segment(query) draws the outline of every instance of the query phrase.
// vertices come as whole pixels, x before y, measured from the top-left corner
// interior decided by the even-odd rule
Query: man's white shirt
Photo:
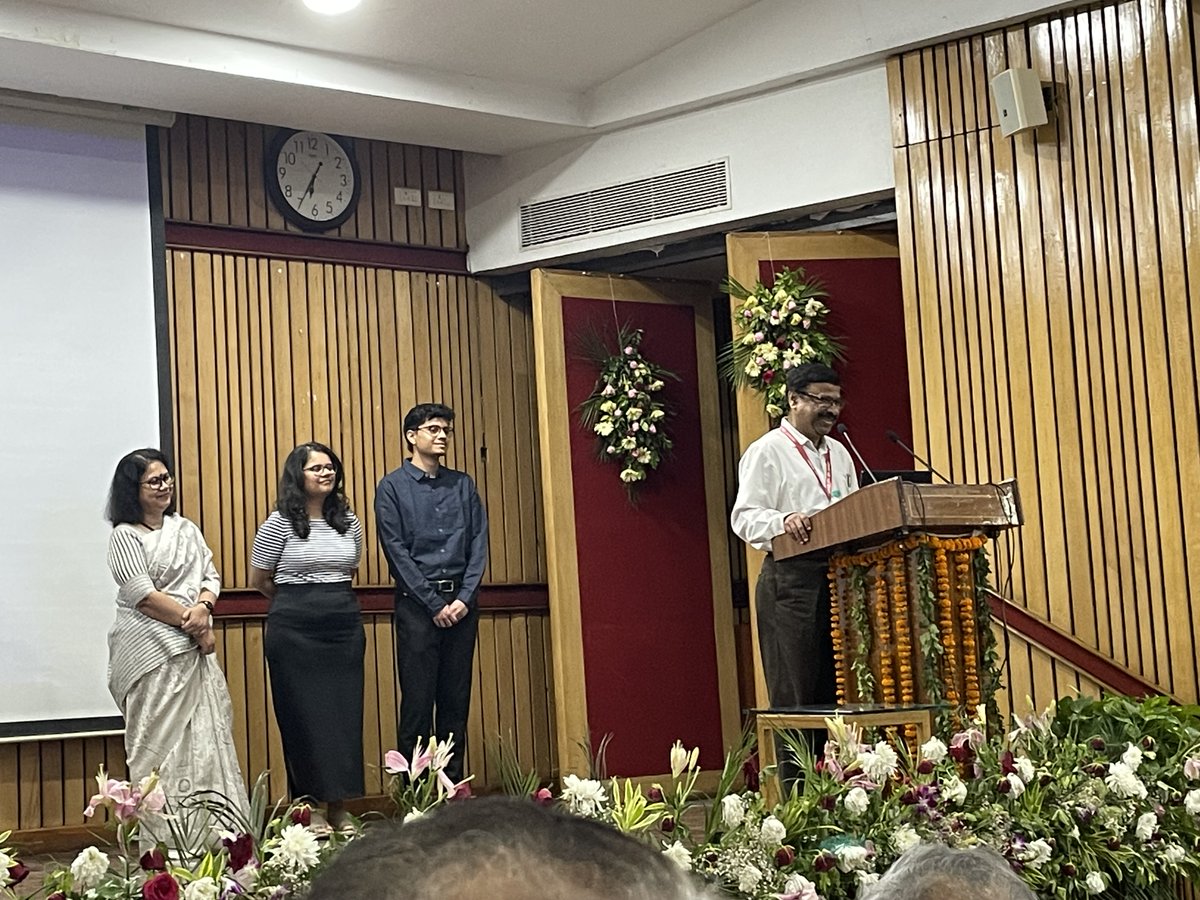
[[[819,448],[784,419],[779,428],[773,429],[752,443],[744,453],[739,464],[739,489],[731,515],[731,526],[739,538],[760,550],[770,551],[772,539],[784,533],[784,519],[795,511],[809,516],[857,489],[853,460],[845,447],[831,437],[824,437]],[[827,497],[824,488],[827,469],[831,474],[831,497]],[[803,447],[811,463],[810,467],[792,439]]]

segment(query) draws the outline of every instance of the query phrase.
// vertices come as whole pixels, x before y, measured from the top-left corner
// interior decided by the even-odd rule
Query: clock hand
[[[324,162],[319,160],[317,168],[314,171],[306,188],[306,190],[298,202],[303,202],[306,197],[314,192],[315,182],[318,173]]]

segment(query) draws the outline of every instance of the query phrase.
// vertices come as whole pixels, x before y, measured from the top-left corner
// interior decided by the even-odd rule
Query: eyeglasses
[[[316,475],[327,473],[336,473],[337,469],[333,464],[319,464],[307,467],[303,471]]]
[[[171,486],[174,480],[172,474],[166,473],[152,477],[140,482],[140,484],[152,487],[153,489],[160,490]]]
[[[454,428],[451,426],[429,425],[422,425],[417,429],[428,432],[430,435],[435,437],[443,434],[450,438],[454,433]]]
[[[819,407],[825,409],[841,409],[847,404],[844,398],[823,397],[802,391],[795,391],[798,395],[805,398]]]

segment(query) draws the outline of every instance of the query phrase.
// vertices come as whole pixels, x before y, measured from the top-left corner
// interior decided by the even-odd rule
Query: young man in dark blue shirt
[[[442,404],[417,405],[407,413],[402,427],[412,455],[400,468],[386,475],[377,486],[375,505],[380,541],[396,584],[394,622],[396,636],[395,649],[401,692],[398,729],[399,751],[408,756],[417,741],[436,735],[440,742],[453,735],[455,746],[446,774],[456,782],[462,780],[472,679],[472,663],[478,623],[478,592],[487,560],[488,538],[487,517],[474,482],[467,474],[441,465],[453,430],[454,410]]]

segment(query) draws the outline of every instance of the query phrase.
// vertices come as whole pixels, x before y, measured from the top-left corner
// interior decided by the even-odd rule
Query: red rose
[[[790,846],[784,845],[777,850],[775,856],[775,863],[778,868],[784,868],[792,864],[795,860],[795,852]]]
[[[290,818],[292,823],[307,827],[311,824],[311,807],[306,804],[302,804],[292,809]]]
[[[774,380],[776,372],[773,370],[768,369],[762,373],[762,379],[764,383],[770,384]]]
[[[253,838],[248,834],[242,834],[234,840],[225,842],[229,852],[229,865],[231,871],[238,872],[247,866],[253,858],[254,846]]]
[[[139,861],[141,868],[148,872],[160,872],[165,871],[167,867],[165,858],[162,852],[156,848],[145,853],[141,856]]]
[[[8,868],[8,877],[10,881],[9,886],[12,887],[24,881],[30,873],[30,869],[22,863],[18,861]]]
[[[169,873],[164,872],[146,881],[141,889],[144,900],[179,900],[179,885]]]

